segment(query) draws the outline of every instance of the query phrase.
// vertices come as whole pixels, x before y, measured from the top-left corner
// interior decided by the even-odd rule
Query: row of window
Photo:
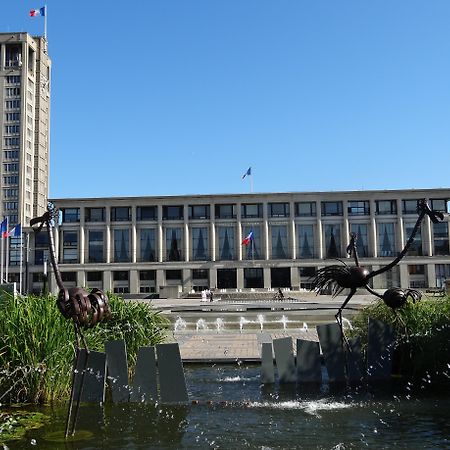
[[[20,112],[8,112],[10,113],[5,113],[5,121],[8,122],[19,121],[20,119]]]
[[[20,144],[20,138],[18,137],[5,137],[4,140],[4,145],[7,146],[11,147],[12,146],[19,146]]]
[[[21,80],[21,76],[19,75],[9,75],[5,77],[6,81],[6,84],[20,84]]]
[[[19,87],[9,87],[5,88],[5,96],[7,97],[20,96],[21,92],[21,88]]]
[[[3,153],[4,160],[5,159],[18,159],[19,157],[19,150],[17,149],[13,150],[5,150]]]
[[[5,103],[5,109],[13,109],[20,108],[21,104],[21,100],[19,99],[14,99],[12,100],[6,100]]]
[[[20,125],[5,125],[5,134],[16,134],[20,132]]]
[[[213,206],[215,219],[233,219],[237,217],[237,204],[218,204]],[[273,218],[280,217],[290,218],[290,203],[283,202],[268,203],[268,216]],[[184,205],[167,205],[162,207],[162,220],[184,220]],[[347,206],[349,216],[370,215],[370,201],[348,201]],[[263,203],[241,204],[241,218],[263,218]],[[343,201],[331,202],[323,201],[321,205],[321,216],[343,216]],[[375,203],[377,215],[397,215],[397,200],[377,200]],[[296,202],[294,205],[296,217],[311,217],[316,216],[316,202]],[[188,205],[188,219],[210,219],[210,205]],[[157,220],[157,206],[137,206],[136,211],[136,221],[147,221]],[[106,207],[87,207],[85,211],[85,222],[105,222]],[[132,207],[112,207],[110,211],[110,221],[130,221],[132,216]],[[80,208],[62,208],[62,222],[80,222]],[[417,214],[418,200],[402,200],[402,214]],[[431,205],[432,209],[449,213],[448,199],[431,199]]]
[[[242,268],[243,288],[263,289],[265,285],[264,269],[259,267]],[[233,268],[214,269],[217,289],[227,288],[234,289],[238,287],[238,269]],[[282,267],[278,268],[270,268],[269,283],[272,288],[283,287],[292,287],[291,272],[291,267]],[[429,282],[425,265],[408,265],[409,287],[414,288],[424,288],[428,286]],[[142,293],[156,292],[156,283],[157,275],[156,270],[138,270],[138,290]],[[130,271],[111,271],[112,285],[113,291],[117,293],[130,293]],[[190,269],[191,286],[197,291],[208,288],[210,284],[210,275],[209,270],[201,269]],[[312,289],[311,281],[318,267],[297,267],[298,273],[301,288]],[[399,269],[395,267],[392,271],[382,275],[379,280],[383,288],[388,288],[400,285]],[[435,264],[435,286],[440,287],[445,286],[445,281],[450,275],[450,264]],[[86,271],[86,284],[90,287],[105,288],[103,272],[99,271]],[[167,269],[162,271],[166,284],[184,284],[183,270]],[[61,274],[63,282],[77,284],[77,272],[63,272]],[[43,284],[44,278],[42,273],[32,273],[32,282]],[[9,273],[9,282],[19,282],[19,273]]]
[[[267,252],[270,259],[291,259],[295,253],[291,247],[290,228],[286,225],[270,225],[268,238],[269,247],[266,251],[263,227],[259,225],[243,225],[242,236],[247,236],[252,232],[252,238],[246,246],[239,242],[235,226],[217,226],[215,236],[216,260],[238,260],[238,248],[242,245],[242,258],[249,260],[264,260]],[[132,252],[137,252],[137,261],[142,262],[158,262],[160,246],[165,261],[186,261],[184,227],[165,227],[163,242],[158,241],[156,228],[144,228],[138,229],[136,250],[131,247],[131,231],[127,229],[116,229],[112,230],[111,257],[113,262],[130,262]],[[298,224],[296,228],[296,259],[316,259],[322,254],[325,258],[340,258],[346,256],[345,248],[349,238],[344,236],[341,224],[324,224],[322,232],[322,248],[319,249],[319,238],[316,225]],[[404,244],[397,241],[396,222],[377,223],[377,255],[381,257],[395,257]],[[190,228],[189,235],[190,260],[206,261],[211,259],[212,251],[211,237],[209,228],[200,226]],[[105,230],[86,230],[86,248],[85,261],[92,263],[106,262],[106,243],[107,236]],[[62,263],[79,263],[79,231],[62,230],[61,235]],[[433,223],[432,244],[433,255],[450,255],[448,222]],[[373,244],[369,235],[369,224],[350,223],[350,232],[357,234],[357,249],[360,257],[374,257]],[[424,240],[419,229],[408,252],[408,256],[428,256],[428,241]],[[43,256],[47,251],[47,235],[42,233],[36,236],[36,264],[41,264]],[[414,222],[404,222],[404,240],[407,240],[415,224]]]

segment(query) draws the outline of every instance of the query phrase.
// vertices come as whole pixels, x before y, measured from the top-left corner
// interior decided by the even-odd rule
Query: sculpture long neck
[[[49,219],[46,222],[47,227],[47,231],[49,242],[49,251],[50,259],[59,289],[63,289],[64,287],[60,271],[57,263],[55,247],[53,232],[53,228]]]
[[[403,249],[399,254],[392,262],[385,266],[373,272],[367,276],[368,279],[376,276],[389,270],[400,262],[400,260],[404,257],[408,250],[414,240],[416,234],[420,227],[422,221],[426,213],[424,210],[422,210],[411,233],[411,234]]]

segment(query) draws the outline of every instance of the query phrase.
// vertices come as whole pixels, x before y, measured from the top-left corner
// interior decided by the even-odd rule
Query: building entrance
[[[217,287],[220,289],[237,288],[237,270],[235,269],[217,269]]]
[[[280,288],[291,287],[291,277],[290,268],[271,268],[271,287],[274,288]]]

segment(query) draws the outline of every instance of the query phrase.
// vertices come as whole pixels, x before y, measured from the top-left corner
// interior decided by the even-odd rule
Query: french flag
[[[250,232],[247,237],[243,239],[242,244],[243,245],[247,245],[251,243],[252,240],[253,242],[253,231],[250,231]]]
[[[250,176],[251,174],[251,167],[249,167],[246,172],[242,175],[242,179],[243,179],[247,176]]]
[[[21,236],[21,224],[17,224],[9,233],[9,237],[17,237]]]
[[[30,11],[29,15],[31,16],[29,17],[45,16],[46,14],[46,8],[45,6],[38,9],[34,9]]]
[[[0,227],[1,237],[3,238],[7,238],[9,234],[8,231],[8,219],[7,217],[1,222]]]

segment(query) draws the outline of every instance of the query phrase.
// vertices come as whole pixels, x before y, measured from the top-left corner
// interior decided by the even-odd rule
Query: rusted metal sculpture
[[[66,289],[63,283],[56,256],[55,246],[53,232],[54,223],[58,213],[53,204],[49,202],[47,207],[47,211],[40,217],[34,218],[29,222],[31,226],[38,224],[40,225],[34,231],[39,232],[46,224],[48,238],[50,259],[59,289],[57,300],[58,309],[65,318],[71,320],[74,326],[75,336],[75,348],[76,352],[72,376],[72,381],[71,394],[65,432],[66,438],[69,434],[74,435],[84,381],[85,374],[89,355],[89,349],[82,330],[94,327],[97,324],[110,315],[109,299],[104,292],[98,289],[92,289],[89,293],[84,289],[77,287]],[[80,345],[80,340],[86,352],[83,370],[81,376],[80,386],[78,391],[76,405],[74,415],[73,412],[73,405],[75,393],[74,387],[76,368],[79,362],[81,350]]]
[[[356,292],[358,288],[364,288],[369,292],[382,300],[388,306],[395,310],[401,307],[407,302],[410,297],[412,301],[420,300],[422,294],[418,291],[413,289],[402,289],[397,287],[388,289],[382,294],[380,294],[370,287],[369,283],[372,278],[385,272],[391,269],[400,262],[411,246],[425,216],[428,216],[433,223],[437,223],[443,220],[444,216],[441,212],[431,210],[424,198],[418,202],[418,211],[419,215],[414,227],[403,249],[395,259],[387,265],[377,270],[371,272],[367,269],[360,266],[358,256],[356,244],[357,237],[355,233],[352,233],[350,243],[346,250],[350,257],[353,254],[355,266],[349,266],[340,259],[341,265],[331,265],[318,270],[313,281],[313,290],[318,294],[324,293],[331,289],[332,296],[335,297],[341,293],[346,288],[351,289],[349,293],[335,316],[337,322],[342,329],[342,311]]]

